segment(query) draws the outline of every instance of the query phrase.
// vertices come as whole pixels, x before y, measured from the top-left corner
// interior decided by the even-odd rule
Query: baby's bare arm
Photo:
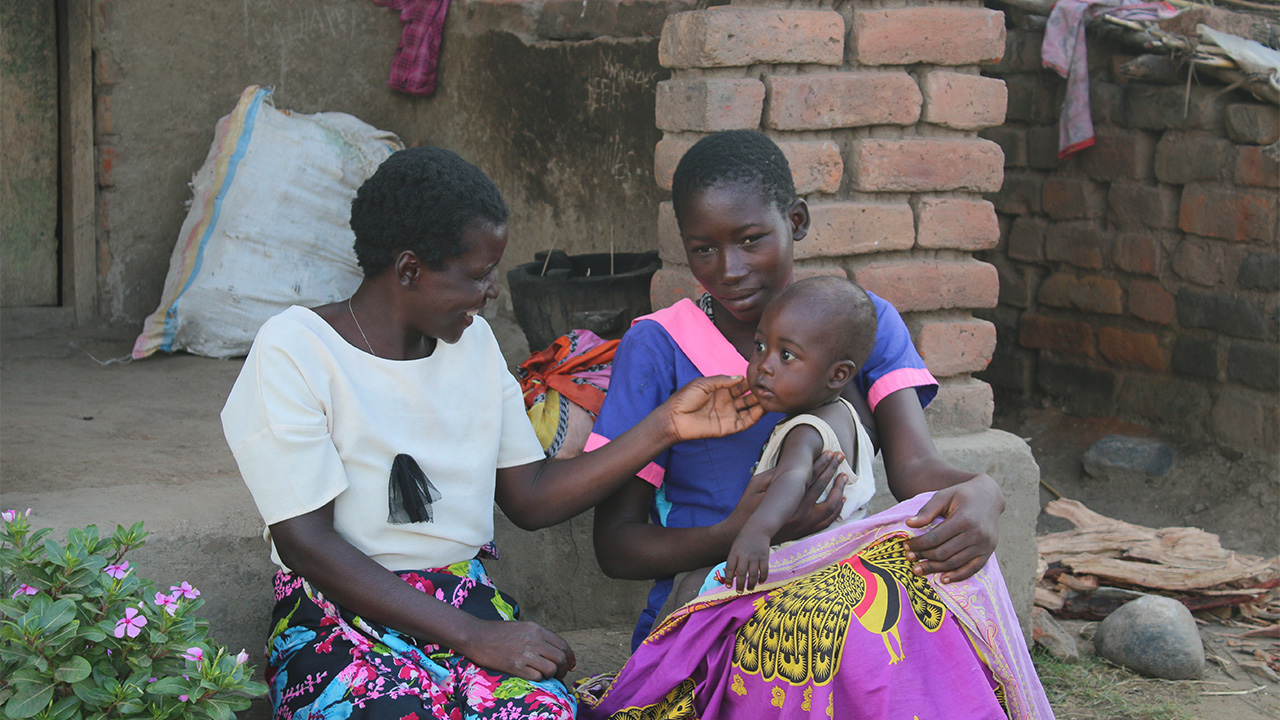
[[[812,472],[814,462],[823,450],[821,437],[817,430],[809,426],[801,425],[789,431],[783,442],[776,465],[777,475],[757,507],[740,532],[771,539],[791,516],[802,501]]]

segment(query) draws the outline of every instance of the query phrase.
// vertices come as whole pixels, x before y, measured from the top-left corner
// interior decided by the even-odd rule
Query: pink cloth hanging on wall
[[[1059,0],[1052,8],[1045,32],[1041,51],[1043,64],[1068,80],[1059,123],[1059,159],[1065,159],[1094,144],[1095,140],[1091,115],[1085,26],[1089,20],[1101,15],[1112,15],[1123,19],[1138,20],[1167,18],[1177,14],[1178,10],[1166,2],[1147,2],[1143,0]]]
[[[372,0],[375,4],[398,11],[404,27],[398,48],[392,62],[388,84],[391,88],[415,95],[428,96],[434,93],[436,87],[437,71],[445,19],[451,0]]]

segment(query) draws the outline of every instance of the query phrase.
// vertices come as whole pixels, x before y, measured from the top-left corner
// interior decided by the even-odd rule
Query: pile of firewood
[[[1241,638],[1280,637],[1280,556],[1268,559],[1225,550],[1216,535],[1191,527],[1148,528],[1105,517],[1070,499],[1057,499],[1046,505],[1045,513],[1071,521],[1074,529],[1038,536],[1039,564],[1034,603],[1060,618],[1101,620],[1125,602],[1147,593],[1174,597],[1190,610],[1242,628]],[[1264,651],[1259,661],[1280,672],[1280,655]]]
[[[1115,69],[1119,79],[1164,83],[1188,82],[1198,71],[1234,87],[1241,87],[1262,101],[1280,102],[1280,71],[1274,51],[1280,48],[1280,4],[1273,0],[1218,0],[1219,4],[1231,6],[1231,10],[1191,0],[1169,0],[1180,12],[1168,19],[1132,21],[1103,14],[1088,24],[1089,34],[1110,38],[1139,53]],[[1042,30],[1056,0],[992,0],[1013,16],[1015,23],[1027,29]]]

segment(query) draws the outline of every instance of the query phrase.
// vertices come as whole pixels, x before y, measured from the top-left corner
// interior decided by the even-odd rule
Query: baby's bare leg
[[[694,599],[697,595],[712,567],[705,567],[684,574],[676,578],[673,594],[676,608],[680,607]]]
[[[673,580],[673,588],[666,601],[657,614],[654,625],[655,627],[660,623],[672,612],[696,597],[700,588],[712,567],[705,567],[691,572],[677,574]]]

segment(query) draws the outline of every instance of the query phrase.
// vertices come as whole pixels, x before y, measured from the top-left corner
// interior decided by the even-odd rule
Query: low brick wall
[[[1062,162],[1058,158],[1058,110],[1066,82],[1040,65],[1041,32],[1009,28],[1003,61],[982,71],[1005,82],[1009,99],[1007,123],[978,133],[1004,148],[1004,186],[986,196],[996,207],[1000,225],[999,245],[976,255],[997,268],[1000,278],[999,305],[975,314],[994,323],[1000,337],[990,368],[977,375],[993,385],[998,398],[1015,403],[1049,401],[1075,415],[1112,415],[1247,453],[1274,455],[1280,447],[1280,231],[1280,169],[1264,148],[1280,139],[1280,110],[1236,89],[1225,93],[1220,85],[1117,84],[1112,68],[1125,59],[1123,49],[1104,40],[1090,39],[1091,106],[1097,144]]]

